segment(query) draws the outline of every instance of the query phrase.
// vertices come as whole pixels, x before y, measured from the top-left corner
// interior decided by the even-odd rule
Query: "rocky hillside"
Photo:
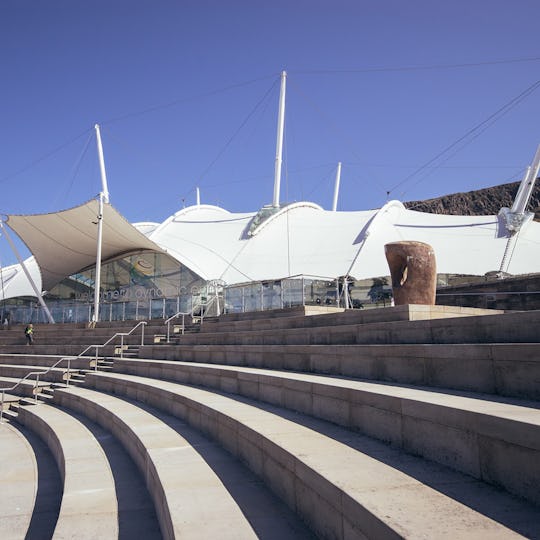
[[[414,201],[403,203],[408,208],[428,213],[458,215],[490,215],[497,214],[502,206],[511,208],[520,183],[516,182],[464,193],[456,193],[422,201]],[[537,182],[527,210],[535,213],[535,220],[540,222],[540,181]]]

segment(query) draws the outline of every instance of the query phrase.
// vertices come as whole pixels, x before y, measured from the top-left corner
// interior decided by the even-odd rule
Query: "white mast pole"
[[[104,202],[109,203],[109,194],[107,181],[105,168],[104,157],[99,125],[95,124],[96,137],[98,156],[99,161],[102,184],[102,191]]]
[[[337,208],[338,198],[340,185],[341,169],[342,164],[343,163],[339,162],[338,163],[335,180],[334,192],[332,210],[334,212],[336,212]]]
[[[8,232],[7,227],[4,226],[4,222],[0,220],[0,227],[3,231],[10,246],[16,256],[18,261],[22,268],[32,287],[40,304],[43,308],[47,316],[49,323],[54,324],[55,322],[44,300],[43,301],[42,293],[38,289],[19,253]]]
[[[103,211],[104,195],[101,191],[99,195],[99,209],[97,219],[97,243],[96,266],[94,285],[94,312],[92,320],[93,324],[99,322],[100,293],[101,283],[101,269],[102,247],[103,221]]]
[[[105,166],[103,150],[99,125],[95,123],[96,139],[102,186],[102,190],[99,195],[99,209],[97,219],[97,241],[96,268],[94,288],[94,314],[92,319],[93,323],[99,322],[99,318],[101,279],[102,242],[103,230],[103,223],[104,203],[109,203],[109,194]]]
[[[273,202],[272,206],[276,208],[280,206],[279,202],[280,196],[280,189],[283,142],[284,125],[285,105],[286,83],[286,71],[282,71],[281,76],[281,82],[279,106],[276,150],[275,167],[275,178],[274,185]]]
[[[200,190],[198,186],[196,189],[196,202],[197,206],[200,206],[201,203],[200,198]]]

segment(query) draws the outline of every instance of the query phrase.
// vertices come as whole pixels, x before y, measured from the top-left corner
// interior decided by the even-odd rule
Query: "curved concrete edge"
[[[540,495],[536,487],[540,484],[540,410],[521,405],[492,401],[486,395],[468,396],[438,393],[423,389],[342,379],[319,375],[281,372],[270,370],[178,362],[124,359],[115,361],[116,372],[207,387],[240,395],[323,419],[389,443],[410,453],[421,456],[505,489],[540,505]]]
[[[247,464],[292,509],[321,537],[337,538],[365,536],[369,538],[388,538],[411,537],[423,530],[435,527],[437,538],[472,538],[481,534],[493,537],[513,534],[506,527],[460,504],[438,491],[376,459],[330,437],[265,410],[220,394],[176,383],[126,375],[90,374],[88,383],[98,390],[131,397],[186,420],[197,429],[217,440],[228,450]],[[472,482],[469,477],[458,481]]]
[[[33,450],[26,438],[8,423],[0,423],[0,464],[10,464],[9,468],[2,466],[2,472],[0,476],[0,539],[12,538],[14,531],[21,531],[20,537],[24,538],[25,534],[29,527],[32,517],[38,485],[36,457]]]
[[[101,447],[90,431],[76,419],[62,411],[45,404],[20,407],[17,421],[37,434],[48,446],[57,464],[64,483],[62,501],[54,535],[55,539],[73,538],[84,539],[106,538],[118,539],[118,511],[115,486],[109,463]]]
[[[182,538],[231,538],[256,539],[256,535],[247,519],[221,481],[197,451],[176,431],[148,412],[128,402],[112,396],[100,394],[86,388],[73,388],[69,390],[55,390],[54,399],[58,405],[74,410],[97,422],[116,436],[144,476],[148,490],[153,500],[163,536],[167,539]]]

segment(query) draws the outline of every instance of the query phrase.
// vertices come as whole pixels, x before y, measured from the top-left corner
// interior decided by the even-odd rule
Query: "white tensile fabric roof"
[[[384,244],[401,240],[416,240],[431,244],[435,253],[438,273],[480,275],[499,270],[506,251],[504,271],[514,275],[540,272],[540,224],[529,220],[510,241],[502,218],[495,216],[454,216],[430,214],[408,210],[399,201],[391,201],[380,209],[354,212],[327,212],[313,203],[295,203],[281,208],[260,223],[257,213],[231,213],[219,207],[207,205],[192,206],[181,210],[160,224],[142,223],[131,225],[109,205],[104,205],[103,260],[140,249],[166,252],[206,280],[218,279],[231,284],[301,275],[331,278],[346,275],[361,279],[390,275],[384,252]],[[94,264],[96,248],[96,228],[97,201],[91,201],[79,207],[54,214],[31,216],[9,216],[9,225],[21,236],[35,256],[41,269],[45,289],[69,275]]]
[[[55,213],[31,215],[8,215],[7,223],[23,241],[36,259],[40,270],[43,290],[48,290],[66,277],[94,264],[96,260],[97,232],[99,202],[94,199],[80,206]],[[154,251],[161,251],[160,247],[155,244],[123,218],[110,204],[104,202],[103,215],[102,257],[103,260],[136,250],[147,249]]]
[[[273,279],[300,274],[325,277],[335,277],[347,274],[359,279],[390,275],[383,248],[386,243],[402,240],[416,240],[430,244],[434,249],[439,273],[480,275],[499,270],[508,241],[503,221],[497,216],[453,216],[429,214],[407,210],[399,201],[391,201],[379,210],[351,212],[330,212],[308,203],[297,203],[284,208],[260,226],[258,234],[248,237],[247,230],[256,213],[233,214],[214,206],[193,206],[176,213],[153,231],[150,238],[206,279],[220,279],[229,284],[258,280]],[[512,242],[509,263],[505,271],[512,274],[540,272],[540,223],[527,222]]]
[[[13,298],[29,296],[35,297],[35,293],[23,269],[20,264],[15,264],[10,266],[0,268],[0,300],[7,298]],[[33,280],[38,290],[41,290],[41,277],[38,265],[33,255],[25,261],[25,265]]]

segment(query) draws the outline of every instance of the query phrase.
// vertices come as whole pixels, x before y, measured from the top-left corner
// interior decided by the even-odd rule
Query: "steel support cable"
[[[424,170],[452,149],[457,146],[476,132],[482,130],[470,140],[472,141],[495,122],[520,103],[536,90],[540,87],[540,80],[538,80],[494,112],[481,122],[476,125],[455,141],[449,145],[401,181],[392,187],[389,191],[390,193]],[[464,147],[461,146],[458,151]],[[467,145],[470,141],[467,141]]]
[[[219,159],[225,152],[241,130],[242,130],[247,123],[266,99],[278,83],[277,79],[257,103],[241,123],[215,157],[199,176],[200,180],[204,177]],[[184,195],[184,199],[198,185],[196,181]]]
[[[76,177],[78,173],[83,159],[87,151],[89,145],[94,135],[93,131],[91,131],[84,146],[82,151],[73,168],[72,167],[72,172],[70,182],[65,194],[67,196],[71,190],[74,184]],[[49,207],[53,208],[57,206],[56,202]],[[57,201],[61,198],[58,196],[56,200]]]
[[[271,74],[266,76],[234,84],[214,90],[204,93],[184,98],[178,98],[169,102],[152,106],[142,110],[136,111],[106,120],[100,123],[100,125],[104,125],[143,115],[152,112],[172,107],[181,104],[203,99],[238,88],[246,86],[275,77],[275,74]]]
[[[40,157],[32,161],[31,163],[15,172],[4,177],[0,178],[0,183],[10,180],[26,171],[30,169],[34,166],[50,157],[56,153],[60,151],[74,142],[90,131],[90,129],[85,129],[85,130],[61,145]]]
[[[540,57],[525,57],[520,58],[469,63],[443,64],[412,66],[379,67],[358,69],[332,70],[311,70],[289,71],[289,73],[304,75],[313,75],[326,74],[330,75],[337,74],[358,74],[367,73],[390,72],[398,72],[417,71],[432,70],[455,69],[496,65],[517,63],[534,62],[540,61]]]

